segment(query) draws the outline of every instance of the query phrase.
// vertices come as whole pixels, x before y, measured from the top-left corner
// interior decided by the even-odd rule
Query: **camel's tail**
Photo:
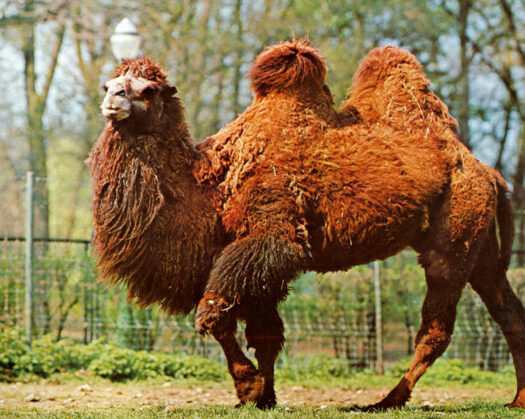
[[[498,263],[501,270],[506,271],[510,263],[512,252],[512,248],[514,236],[514,218],[510,195],[510,191],[505,181],[499,172],[493,169],[491,169],[496,182],[498,195],[497,202],[497,210],[496,214],[499,231],[500,241],[500,255]]]
[[[278,43],[267,48],[258,55],[250,70],[251,83],[255,93],[259,97],[264,96],[273,91],[278,91],[306,85],[322,87],[325,83],[326,67],[325,61],[316,48],[312,47],[308,41],[304,40],[292,40]]]
[[[373,49],[362,60],[354,76],[348,97],[341,108],[341,112],[358,110],[364,120],[372,121],[381,119],[393,126],[405,127],[411,125],[444,123],[443,128],[447,129],[452,128],[457,134],[457,123],[449,113],[448,108],[429,88],[430,83],[424,73],[421,64],[413,54],[402,48],[388,46]]]

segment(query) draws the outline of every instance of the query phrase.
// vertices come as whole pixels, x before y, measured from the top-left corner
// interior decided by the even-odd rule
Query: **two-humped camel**
[[[251,70],[255,98],[251,106],[233,122],[195,148],[190,143],[181,107],[162,71],[148,60],[129,61],[115,70],[114,78],[106,83],[107,93],[103,106],[107,124],[88,161],[94,184],[95,246],[103,277],[124,281],[140,304],[158,302],[170,312],[186,313],[197,304],[196,325],[201,333],[209,332],[223,346],[241,404],[251,401],[264,408],[275,404],[273,365],[284,343],[283,326],[276,307],[287,295],[288,285],[303,270],[327,271],[343,269],[393,255],[408,245],[418,252],[426,273],[428,288],[413,360],[399,384],[374,408],[404,406],[417,380],[450,343],[459,296],[468,281],[480,295],[507,338],[516,368],[518,391],[512,405],[525,407],[525,310],[509,286],[505,273],[510,259],[513,223],[506,186],[499,174],[478,162],[458,140],[456,126],[445,105],[432,93],[416,59],[404,50],[389,47],[377,49],[366,56],[357,71],[349,99],[336,111],[324,79],[326,67],[316,50],[300,40],[273,45],[258,56]],[[258,369],[245,356],[235,338],[236,321],[245,320],[248,346],[255,348]],[[496,238],[496,217],[499,224],[501,245]]]

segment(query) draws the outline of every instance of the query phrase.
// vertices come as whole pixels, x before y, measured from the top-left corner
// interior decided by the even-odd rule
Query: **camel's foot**
[[[276,401],[275,395],[272,396],[274,397],[268,396],[266,396],[260,399],[256,402],[256,407],[262,410],[265,410],[270,409],[276,406],[277,402]]]
[[[506,407],[513,408],[520,408],[525,409],[525,389],[521,389],[517,394],[513,402],[509,404],[506,405]]]
[[[198,332],[203,335],[207,333],[220,333],[222,329],[226,330],[235,319],[230,310],[234,307],[229,304],[221,297],[211,292],[206,292],[204,296],[200,301],[195,312],[195,326]]]
[[[249,403],[254,403],[257,408],[262,409],[268,409],[274,407],[276,404],[276,398],[273,389],[271,391],[265,390],[264,379],[255,369],[248,366],[243,366],[241,367],[237,367],[234,372],[234,383],[239,401],[240,406]]]
[[[241,405],[252,402],[256,404],[259,408],[259,401],[261,400],[264,390],[264,382],[262,378],[254,367],[244,365],[242,366],[237,366],[233,372],[234,382],[237,395]]]
[[[510,408],[518,408],[525,409],[525,402],[513,402],[505,405],[505,407]]]
[[[397,408],[401,408],[405,406],[406,402],[404,403],[397,403],[389,401],[390,400],[383,399],[383,400],[375,404],[370,405],[365,407],[362,411],[371,412],[376,412],[385,411],[389,409]]]
[[[395,408],[401,408],[405,406],[410,397],[411,392],[406,385],[405,381],[403,378],[400,383],[382,400],[375,404],[367,406],[365,410],[368,411],[384,411],[388,409]]]

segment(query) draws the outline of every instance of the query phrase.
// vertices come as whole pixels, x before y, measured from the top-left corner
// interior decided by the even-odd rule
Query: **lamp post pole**
[[[376,369],[379,375],[383,375],[384,371],[383,354],[382,331],[383,326],[382,321],[381,289],[381,283],[380,262],[375,260],[374,265],[374,279],[375,301],[375,312],[376,316],[375,320],[376,324]]]

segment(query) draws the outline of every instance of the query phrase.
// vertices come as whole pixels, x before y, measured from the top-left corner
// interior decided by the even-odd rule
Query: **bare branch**
[[[509,27],[510,32],[516,42],[516,49],[520,55],[521,61],[523,66],[525,66],[525,51],[522,47],[522,45],[519,38],[518,33],[514,19],[514,15],[512,12],[511,7],[506,0],[499,0],[500,4],[507,19]]]
[[[42,106],[45,106],[49,93],[49,92],[56,69],[58,61],[58,58],[64,38],[65,30],[65,20],[62,21],[58,30],[55,45],[53,52],[51,56],[51,63],[46,76],[45,81],[44,87],[41,96],[41,100]]]

